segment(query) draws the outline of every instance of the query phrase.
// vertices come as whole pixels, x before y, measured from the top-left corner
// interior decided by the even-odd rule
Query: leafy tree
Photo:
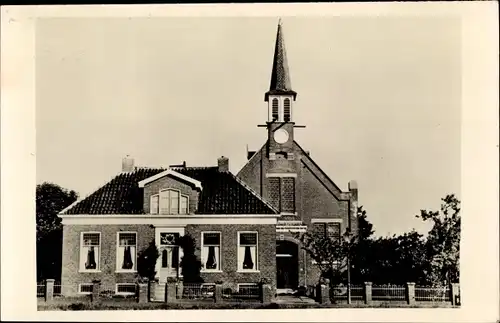
[[[460,206],[460,202],[453,193],[444,197],[439,211],[433,211],[421,210],[421,214],[416,216],[425,221],[430,221],[434,224],[428,235],[426,245],[426,256],[428,260],[427,275],[431,283],[437,285],[446,285],[450,283],[459,281],[459,254],[461,225]]]
[[[37,280],[52,278],[59,279],[61,274],[62,246],[62,229],[61,220],[57,215],[58,213],[71,204],[77,199],[77,193],[71,189],[71,191],[64,189],[57,185],[52,183],[43,183],[36,186],[36,226],[37,248]]]
[[[200,275],[200,271],[202,267],[202,263],[198,258],[195,253],[196,247],[196,243],[194,239],[188,234],[180,237],[178,243],[178,244],[183,250],[183,255],[180,264],[181,269],[184,282],[189,283],[193,283],[204,282]]]
[[[137,265],[138,274],[139,278],[146,278],[150,280],[154,280],[156,275],[156,264],[159,257],[159,253],[158,249],[154,240],[152,240],[149,244],[147,248],[141,251],[138,256]]]
[[[350,249],[355,242],[355,237],[346,232],[339,238],[334,236],[326,235],[324,231],[311,231],[296,236],[300,242],[301,248],[305,250],[316,263],[321,272],[322,278],[328,278],[331,285],[337,285],[341,283],[343,279],[343,274],[347,268],[347,259],[350,255]]]
[[[369,280],[370,274],[372,270],[372,251],[374,243],[372,236],[374,232],[372,225],[367,218],[367,213],[361,205],[358,209],[357,220],[358,218],[358,235],[356,240],[353,244],[351,250],[351,281],[355,284],[359,284]]]
[[[54,231],[56,231],[62,228],[61,223],[61,219],[56,215],[62,210],[77,200],[78,196],[76,192],[72,190],[70,191],[66,190],[55,184],[45,182],[45,183],[37,185],[36,190],[36,210],[37,232],[37,241],[39,241]]]

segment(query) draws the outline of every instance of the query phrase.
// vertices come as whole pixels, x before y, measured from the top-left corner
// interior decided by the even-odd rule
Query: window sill
[[[241,269],[236,271],[239,273],[260,273],[260,270],[247,270],[246,270]]]
[[[116,270],[115,273],[137,273],[137,270]]]
[[[84,270],[80,269],[79,272],[80,273],[101,273],[101,270]]]
[[[224,271],[220,270],[200,270],[200,273],[221,273]]]

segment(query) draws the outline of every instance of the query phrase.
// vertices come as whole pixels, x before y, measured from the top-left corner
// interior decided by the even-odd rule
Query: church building
[[[312,230],[320,230],[326,234],[340,236],[346,230],[357,233],[357,218],[358,192],[356,182],[350,181],[347,192],[341,190],[294,139],[294,130],[301,127],[294,118],[294,104],[299,96],[292,88],[282,27],[278,24],[270,86],[264,97],[268,110],[265,125],[268,135],[259,151],[248,152],[247,162],[235,176],[229,170],[229,158],[222,156],[213,167],[191,167],[185,163],[162,168],[136,167],[132,158],[126,157],[122,162],[122,171],[110,181],[83,199],[75,202],[60,213],[63,225],[62,294],[68,296],[88,294],[93,280],[98,279],[104,284],[115,286],[116,294],[126,294],[130,292],[137,276],[137,262],[140,255],[153,241],[160,252],[156,265],[156,277],[160,284],[166,282],[169,277],[182,277],[181,263],[183,251],[176,242],[182,235],[190,235],[196,243],[196,255],[202,262],[201,277],[208,285],[221,280],[227,287],[237,291],[244,286],[254,285],[266,278],[277,293],[294,291],[303,286],[317,284],[320,272],[314,262],[301,247],[295,235]]]

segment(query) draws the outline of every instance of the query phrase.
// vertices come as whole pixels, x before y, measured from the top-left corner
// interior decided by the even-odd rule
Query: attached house
[[[214,167],[188,167],[184,164],[161,169],[135,167],[132,158],[124,158],[122,172],[106,184],[84,199],[75,203],[60,213],[63,224],[63,262],[62,275],[63,295],[84,294],[92,280],[99,279],[105,284],[116,286],[116,291],[126,291],[136,278],[138,253],[154,240],[160,252],[157,264],[157,277],[162,283],[169,277],[178,275],[182,249],[175,243],[178,237],[188,234],[196,240],[196,253],[203,265],[201,275],[206,283],[222,281],[236,289],[245,284],[255,284],[265,277],[278,292],[295,290],[299,287],[317,283],[320,274],[314,262],[301,247],[295,235],[311,230],[316,230],[339,237],[347,229],[357,233],[357,219],[358,191],[355,181],[349,182],[349,191],[342,191],[313,160],[310,155],[294,139],[294,129],[304,127],[295,123],[293,110],[297,94],[291,86],[281,23],[277,32],[270,88],[264,97],[268,105],[267,121],[261,126],[267,129],[267,138],[259,150],[248,152],[248,161],[236,175],[229,172],[229,159],[221,156]]]

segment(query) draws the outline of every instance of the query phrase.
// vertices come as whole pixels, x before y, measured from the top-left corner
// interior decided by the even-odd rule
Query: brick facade
[[[291,220],[300,221],[311,230],[311,219],[335,219],[339,220],[342,233],[350,226],[354,233],[357,229],[357,187],[351,187],[351,191],[343,192],[329,179],[310,157],[293,139],[293,131],[290,127],[291,137],[287,143],[282,147],[274,142],[271,136],[261,149],[255,153],[237,175],[243,181],[275,206],[279,205],[279,198],[291,201],[286,191],[284,195],[276,191],[280,188],[278,178],[268,175],[280,173],[284,175],[288,173],[297,174],[294,179],[295,193],[294,199],[295,203],[295,214],[287,212],[277,220]],[[320,273],[318,268],[304,250],[299,250],[298,257],[299,271],[299,286],[314,284],[318,281]],[[276,239],[285,239],[297,243],[293,233],[276,233]],[[277,157],[270,155],[280,151],[287,151],[288,159]],[[294,158],[289,158],[291,153]],[[284,177],[280,180],[291,178]]]
[[[188,225],[186,228],[186,234],[190,234],[196,241],[197,247],[197,256],[200,257],[201,237],[201,233],[205,231],[217,231],[221,232],[221,272],[202,272],[201,275],[205,282],[215,283],[217,281],[221,281],[235,290],[238,283],[258,283],[263,278],[269,279],[274,290],[276,283],[276,259],[275,255],[276,249],[276,227],[273,225],[256,225],[242,224],[240,225]],[[257,250],[258,256],[258,272],[238,272],[237,259],[238,235],[238,231],[258,231],[258,246]]]
[[[137,254],[147,247],[152,240],[154,240],[155,230],[149,225],[63,225],[63,236],[62,269],[61,281],[63,288],[62,293],[66,296],[72,296],[78,294],[78,285],[81,283],[90,283],[95,279],[100,279],[102,284],[108,286],[113,286],[117,283],[133,283],[137,273],[116,273],[117,233],[121,231],[130,231],[137,232]],[[90,231],[101,232],[100,239],[100,272],[91,273],[87,272],[80,272],[80,245],[81,233]]]
[[[136,272],[122,273],[116,271],[117,243],[117,233],[123,231],[130,231],[137,232],[137,254],[144,250],[155,237],[155,227],[148,225],[64,225],[63,230],[63,258],[62,275],[63,295],[68,296],[78,296],[78,285],[84,283],[90,283],[95,279],[101,280],[102,286],[113,287],[118,283],[133,283],[136,278]],[[201,246],[201,233],[207,231],[219,231],[221,235],[221,272],[202,272],[201,276],[206,283],[213,283],[223,281],[227,287],[237,290],[237,283],[257,283],[265,277],[271,280],[271,285],[275,290],[276,269],[275,246],[276,242],[275,235],[276,229],[275,225],[212,225],[187,225],[184,231],[195,239],[197,247],[196,255],[200,258]],[[258,231],[258,243],[257,254],[258,272],[238,272],[237,261],[238,231]],[[80,246],[81,232],[101,232],[100,255],[100,271],[92,273],[86,272],[80,272]]]

